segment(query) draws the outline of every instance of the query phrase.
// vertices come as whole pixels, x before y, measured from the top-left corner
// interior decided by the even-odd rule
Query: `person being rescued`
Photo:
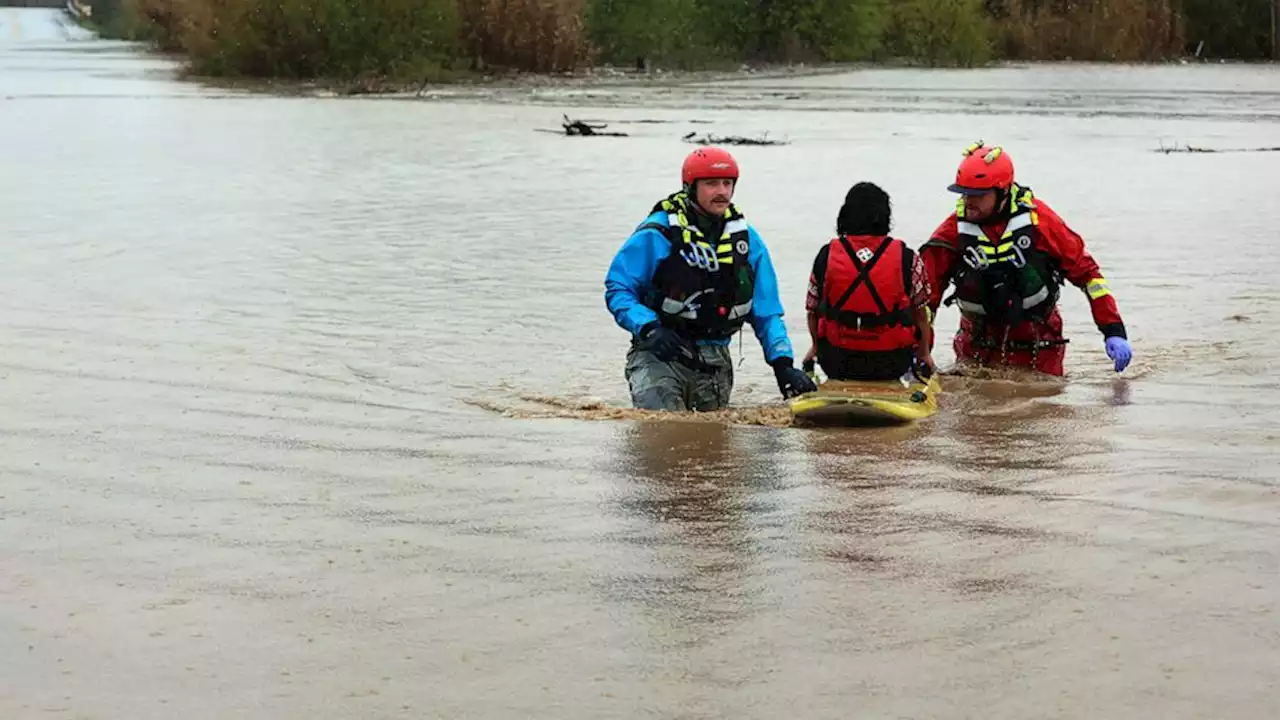
[[[1088,297],[1094,322],[1104,339],[1104,348],[1119,373],[1131,362],[1132,351],[1117,304],[1098,265],[1079,236],[1043,199],[1033,196],[1031,189],[1015,183],[1014,166],[1008,151],[978,142],[965,149],[950,191],[959,195],[955,210],[937,229],[920,250],[932,286],[930,309],[935,312],[948,285],[954,285],[955,291],[945,304],[958,304],[961,315],[960,326],[953,343],[958,365],[1026,367],[1052,376],[1063,376],[1066,342],[1058,306],[1059,288],[1066,280],[1082,290]]]
[[[812,346],[804,358],[804,368],[809,369],[815,359],[830,380],[894,381],[912,374],[925,381],[936,369],[931,354],[931,316],[928,305],[931,292],[926,271],[920,257],[901,240],[890,236],[891,206],[888,194],[872,182],[858,182],[848,192],[836,219],[837,236],[817,252],[805,301]]]

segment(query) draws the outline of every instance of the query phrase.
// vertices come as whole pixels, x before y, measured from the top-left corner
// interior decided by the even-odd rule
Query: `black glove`
[[[816,384],[802,371],[794,367],[794,360],[790,357],[783,357],[771,362],[779,388],[784,398],[789,398],[817,390]]]
[[[640,348],[651,353],[660,360],[664,362],[670,362],[683,355],[689,354],[687,349],[676,332],[655,322],[651,322],[641,328],[638,334]]]

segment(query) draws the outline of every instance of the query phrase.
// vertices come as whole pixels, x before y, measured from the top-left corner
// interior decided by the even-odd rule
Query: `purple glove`
[[[1114,361],[1114,368],[1116,372],[1121,372],[1127,367],[1132,358],[1132,349],[1127,339],[1120,337],[1108,337],[1105,342],[1105,347],[1108,357]]]

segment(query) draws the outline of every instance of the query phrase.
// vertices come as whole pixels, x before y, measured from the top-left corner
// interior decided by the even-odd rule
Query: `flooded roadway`
[[[419,101],[250,97],[175,81],[168,63],[118,44],[39,36],[0,43],[0,137],[4,138],[0,288],[0,716],[7,718],[618,717],[1270,717],[1280,710],[1279,382],[1271,362],[1280,345],[1280,246],[1267,207],[1280,178],[1280,153],[1158,154],[1160,143],[1229,148],[1280,146],[1280,72],[1260,67],[1034,67],[981,71],[880,71],[674,89],[516,90]],[[603,308],[603,272],[618,245],[658,197],[674,189],[686,132],[767,132],[791,146],[735,149],[745,172],[737,199],[772,248],[798,353],[805,349],[802,299],[808,268],[850,183],[871,178],[894,195],[897,233],[918,246],[951,208],[946,188],[962,147],[979,137],[1006,145],[1027,182],[1085,236],[1116,292],[1135,347],[1135,364],[1117,380],[1079,292],[1066,293],[1069,380],[1063,387],[949,378],[938,417],[916,427],[852,433],[778,427],[776,388],[753,337],[743,340],[733,423],[627,420],[623,359],[627,341]],[[557,127],[561,113],[609,121],[633,137],[572,139],[532,131]],[[950,309],[938,319],[945,363],[956,316]]]

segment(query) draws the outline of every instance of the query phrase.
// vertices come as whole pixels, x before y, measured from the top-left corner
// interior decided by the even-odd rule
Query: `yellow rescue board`
[[[936,413],[941,389],[936,373],[926,383],[915,382],[905,385],[902,381],[858,382],[828,380],[815,391],[793,398],[789,404],[793,417],[802,421],[827,424],[897,424],[911,422],[929,417]]]

